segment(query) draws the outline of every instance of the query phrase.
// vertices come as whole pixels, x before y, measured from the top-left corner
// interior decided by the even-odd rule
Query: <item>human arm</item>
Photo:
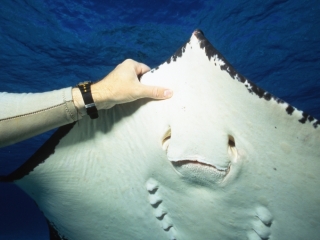
[[[71,87],[45,93],[25,94],[0,93],[0,101],[3,107],[0,117],[0,147],[12,144],[26,139],[63,125],[76,121],[86,114],[82,97],[78,88],[72,88]],[[136,77],[150,70],[148,66],[131,60],[127,60],[120,64],[108,75],[100,81],[91,86],[93,99],[96,105],[98,110],[111,108],[116,104],[130,102],[140,98],[147,97],[158,99],[163,99],[171,97],[172,92],[165,96],[166,89],[158,87],[142,85]]]

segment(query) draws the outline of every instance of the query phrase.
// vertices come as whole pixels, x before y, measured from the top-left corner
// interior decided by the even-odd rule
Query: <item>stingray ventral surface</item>
[[[86,117],[77,123],[63,127],[19,169],[5,179],[13,181],[33,198],[51,225],[51,238],[58,234],[61,239],[77,240],[134,239],[176,239],[180,240],[235,239],[316,239],[320,234],[320,122],[261,89],[238,73],[209,42],[200,30],[195,30],[189,41],[164,63],[144,75],[140,81],[145,84],[163,86],[173,89],[174,93],[172,99],[160,101],[143,99],[100,112],[100,117],[94,121]]]

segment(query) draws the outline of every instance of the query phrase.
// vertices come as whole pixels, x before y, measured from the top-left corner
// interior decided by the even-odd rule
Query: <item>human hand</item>
[[[161,87],[151,86],[144,85],[140,83],[138,77],[150,70],[150,68],[144,64],[135,61],[130,59],[127,59],[116,67],[115,69],[99,82],[95,83],[91,86],[91,89],[94,101],[96,104],[98,109],[107,109],[112,107],[117,104],[120,104],[133,101],[142,98],[165,99],[172,97],[172,91]]]
[[[135,61],[130,59],[127,59],[116,67],[116,68],[105,77],[101,80],[91,85],[91,90],[94,101],[98,110],[103,109],[109,109],[115,105],[133,101],[142,98],[165,99],[170,98],[173,94],[171,90],[165,88],[153,86],[142,85],[137,77],[151,70],[150,68],[144,64]],[[73,90],[74,101],[77,108],[81,109],[82,104],[84,108],[84,105],[81,95],[77,88]]]

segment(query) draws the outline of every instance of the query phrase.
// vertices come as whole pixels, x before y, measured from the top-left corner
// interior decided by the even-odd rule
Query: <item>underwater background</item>
[[[72,0],[1,0],[0,8],[0,92],[42,92],[75,85],[84,80],[99,80],[125,59],[130,58],[145,63],[151,67],[155,67],[165,61],[185,42],[189,39],[193,31],[198,28],[202,30],[207,38],[240,73],[264,89],[296,107],[320,119],[320,2],[316,0],[305,1],[295,0],[253,0],[249,1],[241,0],[234,1],[210,0],[203,1],[183,0],[126,0],[112,1],[94,0],[88,1]],[[12,184],[0,183],[0,240],[37,239],[42,240],[49,239],[45,220],[35,203],[19,189]],[[6,175],[26,161],[33,153],[52,133],[52,131],[11,146],[0,149],[0,175]]]

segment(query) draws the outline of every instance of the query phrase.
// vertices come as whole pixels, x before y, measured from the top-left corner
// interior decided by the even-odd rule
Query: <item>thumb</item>
[[[159,99],[167,99],[172,97],[173,93],[173,91],[169,89],[164,88],[155,86],[149,86],[141,84],[141,96],[140,94],[139,98],[144,98],[144,97],[148,98]]]

